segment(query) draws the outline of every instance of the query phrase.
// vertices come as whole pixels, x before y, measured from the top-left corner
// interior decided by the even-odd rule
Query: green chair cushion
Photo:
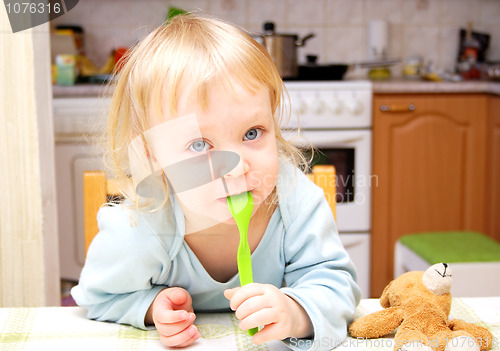
[[[480,233],[467,231],[449,231],[445,232],[436,232],[418,233],[402,236],[398,241],[409,248],[429,263],[433,264],[441,262],[451,263],[464,262],[489,262],[500,261],[500,243]]]

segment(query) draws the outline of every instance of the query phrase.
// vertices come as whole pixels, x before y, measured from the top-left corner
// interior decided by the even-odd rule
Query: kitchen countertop
[[[443,82],[436,82],[416,80],[393,79],[393,80],[373,82],[373,93],[389,93],[393,94],[398,93],[489,93],[497,95],[500,95],[500,82],[482,81]]]
[[[500,82],[478,81],[450,82],[435,82],[415,80],[394,79],[386,81],[373,81],[373,93],[389,93],[393,94],[398,93],[488,93],[500,95]],[[65,87],[59,86],[53,86],[53,95],[55,98],[64,97],[97,97],[106,95],[106,89],[105,85],[99,84],[83,84]]]
[[[105,96],[106,92],[106,85],[100,84],[79,84],[71,86],[60,86],[54,85],[52,86],[53,94],[53,98],[78,97],[100,97]]]

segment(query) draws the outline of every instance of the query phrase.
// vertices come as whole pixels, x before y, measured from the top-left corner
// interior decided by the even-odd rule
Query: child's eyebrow
[[[266,108],[261,108],[257,110],[255,110],[250,113],[246,113],[242,116],[245,117],[250,122],[255,122],[259,121],[263,122],[267,122],[272,120],[272,113],[270,108],[264,107]]]
[[[240,117],[240,121],[244,124],[246,128],[252,127],[256,125],[266,125],[273,124],[273,119],[271,111],[262,109],[254,112],[237,116],[235,117]],[[213,122],[208,122],[201,119],[199,122],[199,127],[201,131],[208,132],[211,130],[219,128],[221,126],[217,123]],[[233,119],[227,122],[232,124]]]

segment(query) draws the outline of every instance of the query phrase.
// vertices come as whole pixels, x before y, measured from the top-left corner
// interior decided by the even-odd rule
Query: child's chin
[[[234,219],[234,217],[233,219],[232,217],[228,219],[221,223],[228,225],[236,225],[236,223]]]

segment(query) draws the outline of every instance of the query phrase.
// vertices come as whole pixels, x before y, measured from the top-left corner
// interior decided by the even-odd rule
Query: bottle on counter
[[[56,56],[57,77],[56,81],[57,85],[62,86],[69,86],[75,84],[76,76],[76,71],[75,67],[76,63],[75,55],[69,55],[61,54]]]
[[[464,79],[479,79],[480,74],[478,67],[477,68],[478,51],[480,47],[480,44],[477,39],[474,38],[472,34],[472,23],[468,22],[465,38],[463,45],[463,51],[458,64],[458,70]]]

